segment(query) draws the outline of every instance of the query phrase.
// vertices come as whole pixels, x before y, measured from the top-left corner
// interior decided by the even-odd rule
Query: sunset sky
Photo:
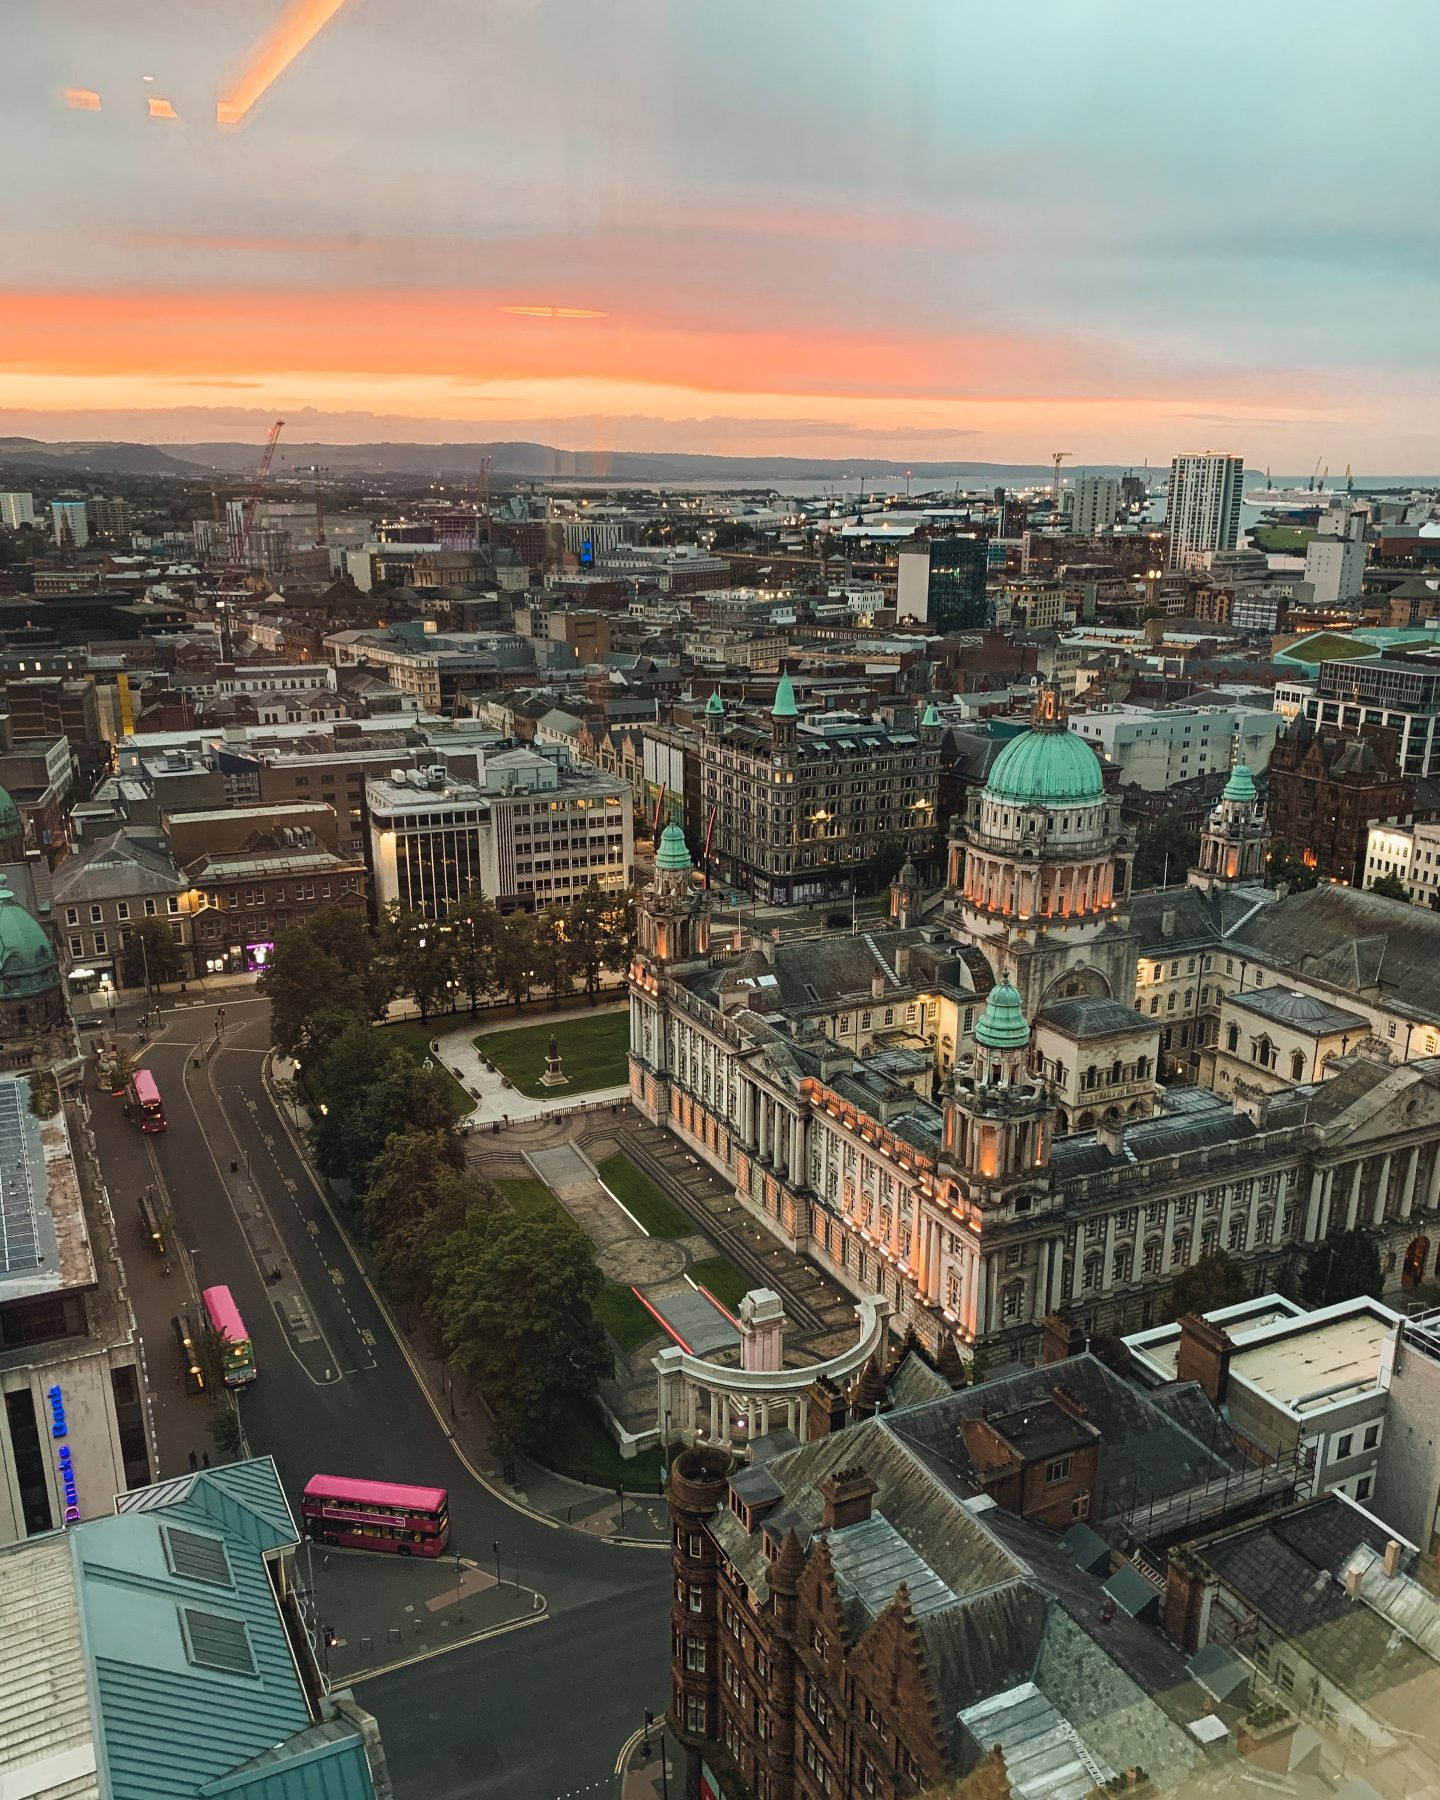
[[[1164,4],[892,0],[96,0],[9,0],[0,96],[0,152],[9,175],[0,204],[0,435],[257,439],[278,415],[297,438],[531,437],[569,447],[992,461],[1163,462],[1178,448],[1225,447],[1278,470],[1440,471],[1436,323],[1440,316],[1440,114],[1434,92],[1440,9],[1434,0]]]

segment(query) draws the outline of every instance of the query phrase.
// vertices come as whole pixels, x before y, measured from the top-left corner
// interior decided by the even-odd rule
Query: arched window
[[[1112,1063],[1110,1073],[1110,1080],[1112,1084],[1119,1084],[1122,1077],[1122,1065],[1120,1059],[1116,1058]]]
[[[1112,1262],[1112,1281],[1117,1284],[1129,1281],[1131,1277],[1131,1270],[1133,1253],[1130,1246],[1121,1246],[1114,1251]]]
[[[1145,1242],[1143,1254],[1143,1270],[1148,1275],[1161,1273],[1163,1263],[1163,1239],[1154,1236]]]
[[[1237,1025],[1232,1023],[1227,1029],[1227,1050],[1231,1053],[1238,1052],[1239,1030]]]
[[[1021,1315],[1024,1292],[1024,1283],[1018,1280],[1007,1284],[1002,1293],[1002,1317],[1011,1320],[1018,1319]]]
[[[1148,1079],[1150,1072],[1148,1057],[1142,1056],[1136,1062],[1136,1077],[1141,1080]]]
[[[1176,1267],[1188,1265],[1190,1258],[1190,1239],[1188,1235],[1182,1233],[1175,1237],[1172,1244],[1171,1259],[1171,1264]]]
[[[1299,1083],[1304,1079],[1305,1060],[1304,1053],[1298,1049],[1291,1054],[1290,1064],[1292,1081]]]

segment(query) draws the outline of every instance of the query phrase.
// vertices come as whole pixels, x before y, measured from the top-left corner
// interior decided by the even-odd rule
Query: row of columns
[[[753,1082],[741,1081],[740,1126],[742,1141],[761,1162],[767,1162],[794,1190],[805,1186],[806,1120]]]
[[[1107,858],[1082,864],[1049,865],[1024,863],[973,851],[966,858],[964,895],[973,904],[1007,915],[1038,916],[1080,916],[1108,908],[1114,897],[1114,863]]]
[[[1396,1151],[1386,1150],[1380,1155],[1374,1194],[1365,1219],[1361,1220],[1361,1201],[1366,1165],[1376,1159],[1367,1155],[1313,1171],[1305,1228],[1306,1242],[1321,1242],[1336,1229],[1354,1230],[1361,1222],[1379,1228],[1386,1220],[1395,1164],[1398,1158],[1404,1163],[1396,1218],[1403,1222],[1411,1218],[1416,1198],[1420,1148],[1418,1144]],[[1440,1205],[1440,1147],[1436,1147],[1422,1205],[1429,1211]]]
[[[688,1377],[681,1384],[679,1420],[671,1415],[668,1428],[692,1441],[703,1427],[708,1440],[728,1448],[732,1445],[735,1417],[745,1420],[747,1442],[768,1435],[773,1426],[784,1425],[799,1441],[804,1439],[808,1405],[804,1393],[751,1395],[737,1395]]]

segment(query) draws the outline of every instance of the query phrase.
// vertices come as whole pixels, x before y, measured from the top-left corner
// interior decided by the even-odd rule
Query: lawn
[[[1315,533],[1313,528],[1274,525],[1252,527],[1251,535],[1254,546],[1270,553],[1296,554],[1302,552]]]
[[[614,1490],[621,1486],[629,1493],[659,1494],[661,1487],[662,1460],[658,1448],[648,1449],[629,1459],[624,1459],[595,1411],[578,1400],[551,1416],[543,1459],[546,1466],[573,1479]]]
[[[418,1061],[432,1061],[444,1076],[451,1095],[455,1118],[460,1118],[474,1111],[477,1102],[439,1059],[433,1056],[430,1047],[432,1032],[431,1027],[418,1021],[407,1021],[379,1027],[388,1042],[404,1049]]]
[[[532,1098],[557,1097],[603,1088],[624,1086],[628,1081],[629,1008],[616,1011],[579,1015],[550,1024],[483,1033],[475,1039],[476,1048],[510,1079],[518,1091]],[[546,1070],[548,1047],[552,1035],[557,1038],[566,1085],[562,1088],[546,1088],[539,1080]]]
[[[758,1284],[742,1272],[724,1256],[714,1256],[692,1264],[687,1272],[691,1280],[702,1286],[729,1312],[736,1313],[743,1296]]]
[[[592,1311],[623,1353],[633,1350],[662,1330],[657,1322],[641,1303],[630,1287],[620,1283],[612,1283],[603,1288],[592,1304]]]
[[[617,1153],[598,1165],[601,1181],[651,1236],[663,1238],[683,1237],[694,1234],[697,1228],[685,1213],[622,1153]]]
[[[520,1216],[528,1218],[554,1217],[573,1224],[572,1218],[543,1182],[532,1176],[498,1178],[494,1184]]]

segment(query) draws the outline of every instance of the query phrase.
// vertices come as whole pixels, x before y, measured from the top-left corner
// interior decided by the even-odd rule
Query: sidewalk
[[[332,1634],[327,1657],[327,1671],[333,1684],[344,1685],[396,1664],[441,1653],[460,1644],[543,1618],[546,1608],[543,1595],[502,1575],[448,1555],[434,1560],[378,1555],[370,1551],[320,1547],[307,1542],[298,1553],[296,1575],[310,1593],[322,1641],[327,1630]]]
[[[621,1773],[620,1800],[682,1800],[685,1765],[680,1747],[667,1733],[663,1719],[657,1719],[653,1729],[625,1752]]]
[[[369,1279],[368,1269],[364,1277],[454,1445],[477,1478],[498,1497],[554,1524],[580,1530],[609,1541],[667,1547],[671,1539],[668,1506],[662,1496],[614,1492],[569,1479],[522,1457],[503,1459],[490,1443],[491,1420],[482,1399],[435,1354],[420,1327],[407,1329]],[[307,1109],[299,1107],[300,1130],[296,1129],[289,1106],[275,1104],[276,1115],[306,1161],[318,1189],[330,1206],[325,1180],[313,1171],[304,1134],[309,1122]],[[273,1082],[289,1076],[292,1066],[278,1057],[266,1062],[265,1082],[273,1097]],[[331,1206],[331,1216],[341,1233],[354,1242],[343,1220]]]
[[[563,1086],[544,1098],[533,1098],[506,1084],[500,1072],[485,1067],[474,1039],[485,1028],[468,1016],[462,1025],[435,1029],[431,1042],[437,1057],[479,1102],[471,1117],[471,1130],[484,1125],[574,1114],[628,1099],[628,1085],[572,1092]],[[531,1016],[517,1022],[517,1028],[553,1024],[563,1043],[563,1027],[575,1017],[573,1010]],[[585,1012],[587,1017],[619,1009],[602,1004]]]

